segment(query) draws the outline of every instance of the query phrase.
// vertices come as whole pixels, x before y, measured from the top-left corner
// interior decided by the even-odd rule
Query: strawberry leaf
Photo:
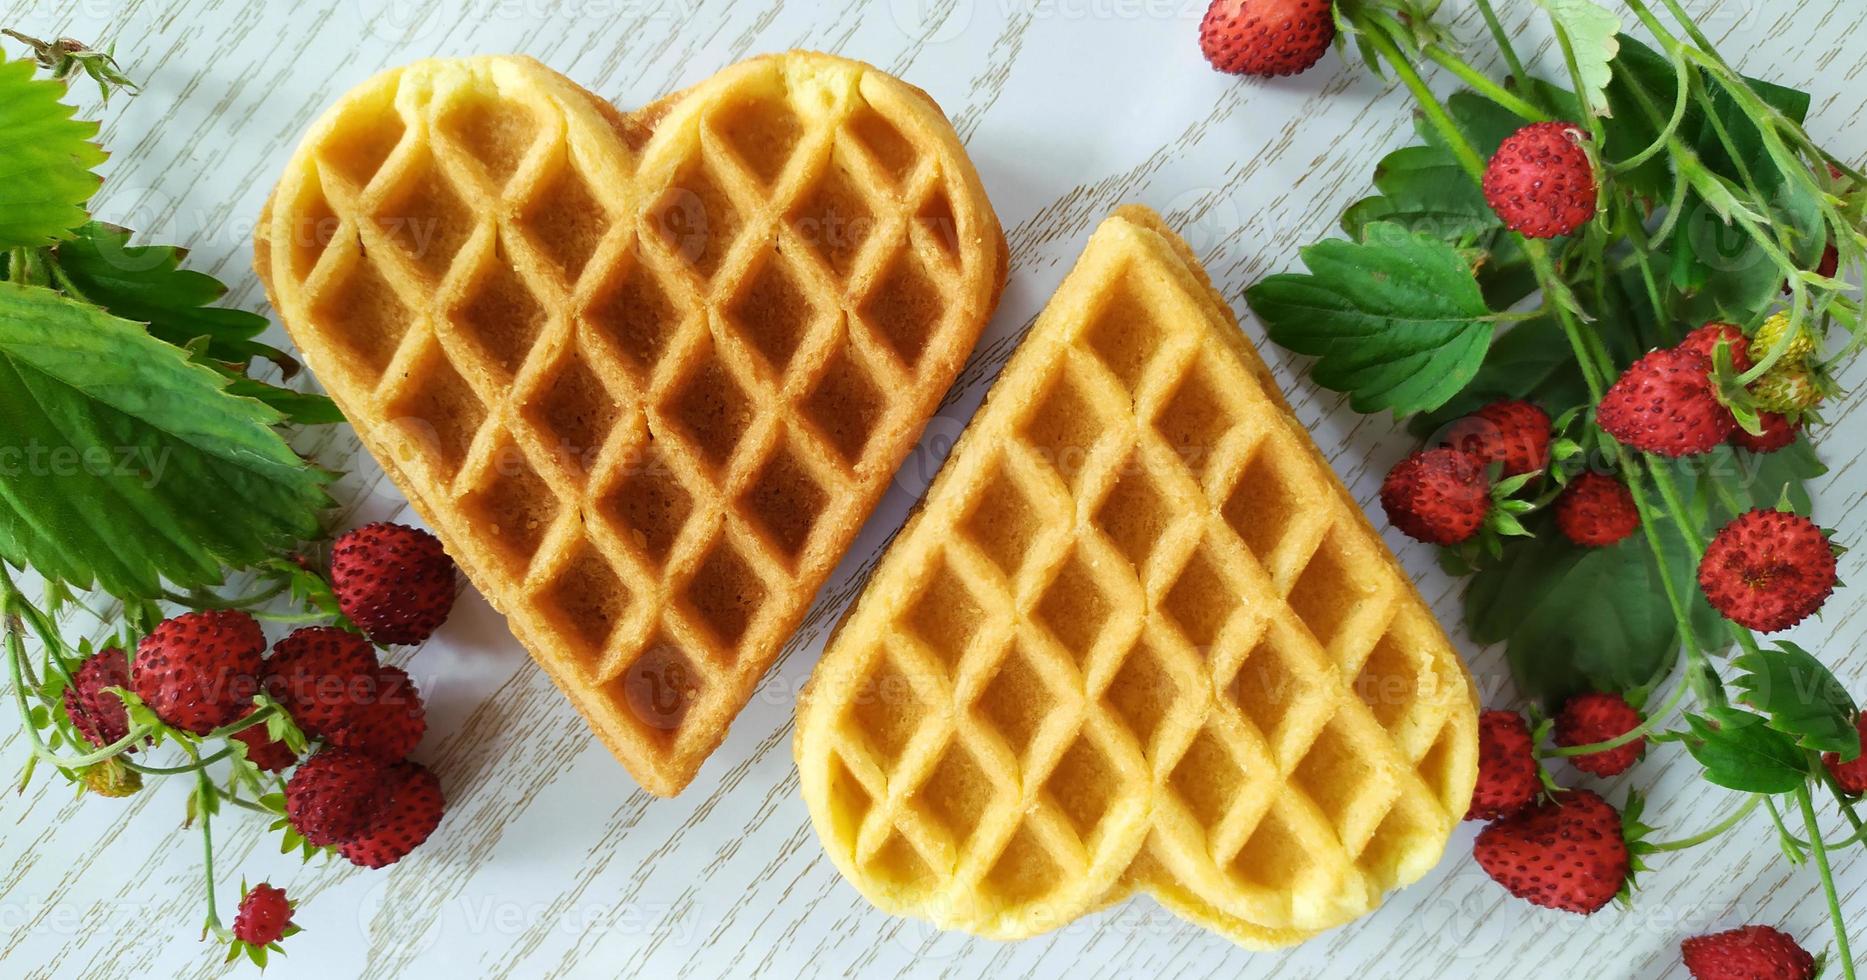
[[[1436,408],[1455,395],[1477,373],[1496,327],[1475,278],[1461,253],[1444,242],[1388,222],[1367,225],[1363,243],[1330,238],[1301,250],[1308,274],[1272,275],[1247,290],[1246,298],[1274,341],[1292,350],[1319,358],[1312,370],[1313,381],[1329,389],[1349,393],[1354,410],[1364,413],[1390,409],[1402,415]]]
[[[1803,648],[1787,641],[1778,643],[1778,649],[1749,652],[1736,657],[1731,664],[1740,671],[1733,682],[1743,693],[1742,702],[1770,716],[1770,728],[1794,737],[1804,749],[1839,753],[1844,762],[1858,759],[1862,745],[1854,722],[1859,711],[1846,689],[1823,664]]]
[[[1459,242],[1501,226],[1498,218],[1486,203],[1478,185],[1468,179],[1452,154],[1439,146],[1409,146],[1388,154],[1376,166],[1373,182],[1380,195],[1365,199],[1350,207],[1344,215],[1341,227],[1351,239],[1363,240],[1370,224],[1382,220],[1449,242]]]
[[[1568,41],[1575,60],[1575,67],[1589,105],[1597,115],[1610,115],[1612,110],[1605,94],[1612,76],[1612,64],[1619,50],[1620,19],[1617,15],[1589,0],[1538,0]]]
[[[107,156],[92,140],[98,129],[97,123],[73,119],[75,109],[61,102],[66,87],[55,80],[36,78],[33,62],[22,60],[0,61],[0,175],[0,248],[38,247],[71,237],[72,230],[87,220],[83,207],[102,182],[93,171]]]
[[[219,583],[225,566],[249,566],[319,532],[318,511],[330,503],[323,487],[330,477],[295,455],[271,427],[281,416],[254,400],[229,395],[221,376],[147,334],[140,326],[43,288],[0,282],[0,404],[10,405],[7,425],[0,428],[0,558],[74,584],[98,587],[124,600],[160,596],[163,578],[186,589]]]
[[[1684,740],[1687,750],[1704,768],[1707,781],[1737,791],[1772,794],[1791,792],[1804,785],[1809,775],[1806,754],[1791,737],[1766,726],[1763,716],[1727,708],[1710,711],[1707,716],[1686,715],[1691,732]]]

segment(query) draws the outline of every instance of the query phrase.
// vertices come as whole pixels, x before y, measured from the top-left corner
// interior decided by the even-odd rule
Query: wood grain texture
[[[1558,976],[1683,978],[1675,945],[1683,935],[1746,921],[1776,922],[1820,948],[1827,918],[1815,873],[1784,863],[1762,818],[1649,874],[1634,908],[1585,919],[1538,911],[1507,898],[1466,857],[1474,827],[1463,829],[1437,872],[1366,919],[1281,956],[1250,955],[1137,899],[1039,939],[1009,946],[945,934],[876,913],[837,877],[809,830],[790,761],[791,709],[830,627],[1096,222],[1120,201],[1149,203],[1182,229],[1228,297],[1263,275],[1293,266],[1295,246],[1330,233],[1341,208],[1364,192],[1371,164],[1409,135],[1409,100],[1334,55],[1299,79],[1259,85],[1213,74],[1198,56],[1196,0],[905,0],[865,5],[659,0],[365,0],[266,4],[225,0],[4,0],[0,23],[36,34],[110,39],[145,93],[100,110],[109,162],[99,215],[194,249],[192,263],[232,284],[231,304],[264,309],[248,260],[251,223],[298,134],[336,95],[380,68],[427,55],[509,51],[531,54],[623,105],[640,104],[753,53],[805,45],[871,61],[930,91],[966,138],[1013,246],[1012,279],[999,314],[926,437],[724,745],[682,798],[657,802],[637,790],[479,599],[468,594],[444,631],[422,648],[399,651],[430,703],[430,734],[418,754],[442,776],[451,810],[433,841],[382,873],[282,858],[260,821],[229,813],[218,826],[223,904],[243,876],[282,885],[302,899],[301,934],[267,976],[816,976],[1323,977]],[[179,825],[185,788],[168,784],[127,801],[79,800],[44,778],[22,795],[0,794],[0,976],[222,976],[218,952],[199,941],[198,839]],[[1867,157],[1861,88],[1867,33],[1848,1],[1685,0],[1743,69],[1815,92],[1812,132],[1847,159]],[[1356,416],[1339,397],[1307,384],[1303,360],[1263,346],[1299,414],[1363,505],[1372,507],[1381,474],[1413,445],[1389,418]],[[1818,485],[1818,517],[1848,543],[1866,539],[1867,421],[1858,398],[1838,406],[1821,446],[1834,471]],[[1705,786],[1677,748],[1662,749],[1605,789],[1613,799],[1636,784],[1654,798],[1650,820],[1688,834],[1718,819],[1734,796]],[[339,525],[411,516],[345,428],[305,434],[298,448],[341,470]],[[1867,661],[1851,653],[1867,632],[1867,591],[1856,585],[1793,637],[1824,654],[1858,693],[1867,693]],[[1437,572],[1429,549],[1386,534],[1444,621],[1457,624],[1457,585]],[[1453,629],[1489,703],[1510,698],[1500,650],[1475,648]],[[1856,923],[1867,921],[1867,870],[1852,851],[1838,864],[1842,901]],[[1545,57],[1550,43],[1525,0],[1504,0],[1509,25]],[[10,712],[0,712],[0,758],[26,755]],[[1462,36],[1480,38],[1473,12],[1456,0],[1446,10]],[[1859,548],[1842,558],[1843,581],[1866,582]],[[1841,379],[1861,389],[1867,367]]]

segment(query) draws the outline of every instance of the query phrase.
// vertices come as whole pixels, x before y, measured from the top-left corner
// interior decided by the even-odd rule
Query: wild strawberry
[[[136,770],[128,768],[119,758],[111,757],[84,767],[79,772],[79,778],[86,790],[95,795],[107,798],[124,798],[133,795],[143,787],[141,776]]]
[[[1852,762],[1842,762],[1838,753],[1830,752],[1823,755],[1823,763],[1840,787],[1849,794],[1859,795],[1867,792],[1867,751]],[[1867,713],[1857,717],[1857,735],[1867,742]]]
[[[347,723],[328,733],[329,744],[370,754],[384,761],[397,761],[409,755],[419,743],[426,729],[424,704],[413,684],[402,669],[394,666],[381,666],[377,670],[373,686],[374,695],[355,707]]]
[[[1798,418],[1818,407],[1825,399],[1823,376],[1817,370],[1803,362],[1780,361],[1750,385],[1750,392],[1758,409]]]
[[[1513,711],[1494,710],[1483,712],[1479,718],[1479,752],[1478,775],[1472,801],[1465,819],[1493,820],[1513,813],[1532,802],[1541,785],[1532,736],[1523,715]]]
[[[1480,866],[1512,895],[1546,908],[1590,914],[1605,906],[1623,888],[1631,869],[1631,858],[1618,811],[1598,794],[1587,790],[1569,790],[1549,800],[1540,800],[1484,828],[1474,844],[1474,854]]]
[[[142,639],[131,667],[131,688],[164,723],[200,735],[233,721],[245,713],[255,693],[266,641],[258,623],[247,613],[236,611],[189,612],[164,621]]]
[[[1811,980],[1816,970],[1816,960],[1787,934],[1768,926],[1753,925],[1718,933],[1689,938],[1680,943],[1684,964],[1696,980]]]
[[[1386,476],[1380,494],[1382,505],[1393,525],[1414,539],[1441,545],[1457,544],[1471,538],[1480,531],[1492,503],[1484,461],[1470,453],[1448,447],[1420,451],[1399,462]]]
[[[1732,444],[1753,453],[1762,454],[1776,452],[1793,444],[1802,426],[1800,421],[1792,421],[1785,415],[1767,411],[1758,413],[1762,431],[1755,435],[1741,428],[1735,429],[1730,439]]]
[[[240,941],[256,947],[264,947],[281,940],[293,926],[291,919],[295,903],[289,900],[285,891],[266,883],[262,883],[243,894],[233,925],[234,936]]]
[[[387,766],[370,755],[336,748],[326,748],[314,754],[296,769],[286,785],[285,796],[286,815],[291,826],[313,846],[327,846],[351,840],[361,832],[380,801],[379,797]]]
[[[1579,127],[1567,122],[1542,122],[1523,127],[1504,140],[1487,165],[1482,178],[1483,197],[1508,228],[1531,238],[1551,238],[1570,234],[1591,219],[1596,212],[1597,180],[1592,162],[1581,144],[1588,137]]]
[[[1721,339],[1728,343],[1734,367],[1740,373],[1748,370],[1754,365],[1749,354],[1750,341],[1737,325],[1713,320],[1690,332],[1677,346],[1681,348],[1695,350],[1705,355],[1708,360],[1713,360],[1715,349]]]
[[[1738,516],[1716,533],[1700,561],[1698,581],[1711,606],[1738,624],[1763,633],[1791,628],[1818,610],[1837,585],[1836,555],[1822,529],[1806,518],[1794,514],[1757,509]]]
[[[278,642],[266,662],[264,683],[267,692],[284,706],[296,724],[310,736],[321,737],[347,723],[358,704],[371,699],[378,662],[370,642],[357,633],[334,627],[317,626],[300,628]]]
[[[102,748],[122,739],[128,734],[127,712],[119,697],[105,690],[112,687],[130,690],[128,657],[120,648],[108,647],[88,656],[73,674],[72,683],[64,692],[63,703],[66,713],[75,727],[94,746]]]
[[[1313,66],[1326,53],[1337,32],[1329,0],[1214,0],[1201,22],[1199,39],[1202,51],[1213,67],[1223,72],[1269,78],[1297,74]]]
[[[1572,542],[1583,547],[1603,547],[1617,543],[1634,533],[1639,528],[1639,516],[1631,493],[1625,484],[1616,478],[1592,472],[1584,472],[1577,476],[1558,496],[1554,505],[1555,522],[1559,530]]]
[[[246,745],[246,758],[262,771],[275,773],[284,771],[295,763],[299,757],[290,746],[269,736],[266,724],[261,722],[239,730],[231,736]]]
[[[417,528],[387,523],[373,523],[339,536],[333,546],[329,576],[341,610],[376,642],[386,644],[411,644],[425,641],[448,617],[455,599],[456,567],[433,535]]]
[[[380,800],[359,833],[340,847],[341,854],[355,865],[374,869],[395,863],[426,840],[437,826],[443,814],[445,803],[438,780],[426,767],[411,761],[402,761],[384,770]]]
[[[1527,401],[1507,400],[1491,403],[1455,423],[1448,429],[1442,444],[1471,453],[1486,463],[1501,463],[1503,476],[1515,476],[1543,469],[1546,463],[1551,432],[1549,416],[1541,408]]]
[[[1687,347],[1651,351],[1627,369],[1602,398],[1596,416],[1600,427],[1622,443],[1640,451],[1675,457],[1707,452],[1727,439],[1737,426],[1731,411],[1716,398],[1710,377],[1712,363],[1703,353]]]
[[[1621,695],[1613,693],[1588,693],[1569,698],[1555,719],[1555,741],[1560,746],[1569,747],[1599,743],[1620,737],[1642,724],[1640,715]],[[1604,777],[1618,775],[1633,765],[1644,751],[1646,740],[1643,736],[1614,749],[1570,757],[1569,762],[1580,770]]]
[[[1792,317],[1787,312],[1779,312],[1767,318],[1759,328],[1754,339],[1754,346],[1761,353],[1767,354],[1789,335],[1792,323]],[[1778,363],[1787,362],[1801,362],[1813,356],[1817,350],[1816,340],[1805,326],[1796,326],[1794,334],[1787,341]]]

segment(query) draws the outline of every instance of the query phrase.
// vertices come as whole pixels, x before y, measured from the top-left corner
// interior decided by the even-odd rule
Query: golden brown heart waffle
[[[309,132],[286,168],[256,237],[257,267],[290,334],[372,452],[523,643],[647,790],[676,794],[718,744],[888,483],[989,319],[1006,275],[1003,233],[954,131],[927,95],[869,66],[823,54],[791,53],[750,60],[629,116],[528,58],[429,60],[378,75],[343,97]]]
[[[1145,208],[1124,208],[1102,225],[990,393],[915,517],[894,543],[819,664],[799,713],[795,747],[804,795],[821,841],[842,873],[882,909],[1001,939],[1032,936],[1138,891],[1248,947],[1286,946],[1358,916],[1433,866],[1467,807],[1476,774],[1476,698],[1460,660],[1410,582],[1309,438],[1188,248]]]

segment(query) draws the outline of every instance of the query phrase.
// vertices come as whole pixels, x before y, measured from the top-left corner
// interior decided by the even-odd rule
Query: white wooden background
[[[855,577],[903,514],[1097,220],[1120,201],[1147,202],[1184,230],[1230,297],[1263,275],[1293,266],[1295,246],[1331,232],[1340,208],[1363,193],[1373,161],[1407,137],[1410,101],[1332,54],[1308,76],[1265,85],[1217,75],[1203,63],[1194,37],[1204,0],[897,0],[872,5],[681,0],[326,0],[3,0],[0,23],[31,33],[111,40],[144,93],[100,109],[109,161],[99,215],[194,249],[194,264],[230,282],[232,304],[265,309],[250,263],[250,225],[299,132],[338,94],[380,68],[435,53],[528,52],[627,107],[754,53],[804,46],[869,60],[932,92],[967,142],[1009,236],[1013,257],[1005,300],[963,381],[821,598],[809,624],[685,796],[664,802],[639,792],[477,597],[468,594],[437,638],[405,656],[429,703],[430,734],[417,755],[440,772],[451,806],[436,836],[410,858],[382,873],[280,858],[260,820],[235,812],[220,820],[221,900],[230,905],[240,877],[278,883],[300,898],[302,933],[269,971],[274,977],[908,975],[1371,977],[1504,976],[1683,977],[1675,945],[1683,935],[1752,920],[1780,924],[1817,949],[1826,942],[1826,913],[1814,871],[1786,865],[1762,816],[1715,844],[1659,864],[1631,909],[1581,919],[1510,900],[1470,862],[1467,824],[1436,873],[1365,919],[1282,956],[1248,954],[1137,899],[1039,939],[1008,945],[944,934],[876,912],[837,876],[810,831],[789,757],[793,702]],[[44,778],[22,795],[0,794],[0,977],[219,976],[219,953],[199,940],[198,839],[179,827],[185,788],[170,784],[127,801],[79,799]],[[1867,36],[1848,1],[1686,0],[1744,69],[1815,92],[1813,133],[1858,163],[1867,153],[1859,93]],[[1303,378],[1303,363],[1266,347],[1301,416],[1364,505],[1372,506],[1381,473],[1412,446],[1387,417],[1362,418]],[[1678,748],[1665,748],[1606,789],[1638,785],[1655,797],[1650,818],[1674,836],[1708,826],[1733,798],[1704,786]],[[1867,425],[1851,403],[1836,409],[1823,445],[1834,472],[1819,485],[1818,516],[1851,545],[1867,538],[1858,453]],[[341,523],[413,518],[341,427],[301,442],[325,464],[344,469]],[[1867,664],[1852,653],[1862,634],[1867,587],[1834,598],[1820,623],[1797,632],[1867,696]],[[1456,621],[1456,586],[1436,571],[1429,549],[1386,534],[1448,624]],[[1840,860],[1843,898],[1857,926],[1867,926],[1867,867],[1852,853]],[[1510,698],[1499,655],[1460,639],[1492,704]],[[1501,0],[1529,45],[1549,53],[1527,0]],[[10,711],[0,712],[0,757],[18,764],[26,751]],[[1482,39],[1473,13],[1457,0],[1446,5],[1468,38]],[[1841,560],[1843,580],[1867,584],[1860,547]]]

